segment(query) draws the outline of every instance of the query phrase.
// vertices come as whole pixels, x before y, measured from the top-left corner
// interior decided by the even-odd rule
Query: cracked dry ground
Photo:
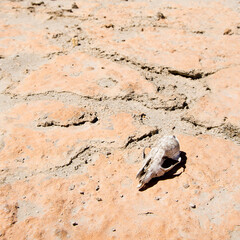
[[[39,1],[1,0],[0,5],[0,215],[0,239],[171,239],[200,239],[240,239],[240,189],[239,184],[240,128],[240,1],[229,0],[209,1],[178,0],[174,1],[145,0],[113,1],[104,0],[82,1],[45,0]],[[164,178],[158,179],[144,191],[138,191],[135,176],[142,163],[142,151],[144,147],[151,148],[156,139],[165,134],[175,134],[179,139],[182,151],[186,153],[185,171],[179,167]]]

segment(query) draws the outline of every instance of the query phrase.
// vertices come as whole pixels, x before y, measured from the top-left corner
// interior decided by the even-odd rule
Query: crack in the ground
[[[79,126],[84,124],[88,122],[92,123],[96,123],[98,120],[96,113],[84,113],[78,117],[75,117],[71,119],[66,123],[65,124],[58,121],[51,120],[47,120],[39,123],[38,122],[37,127],[50,127],[55,126],[62,127]]]
[[[51,96],[56,97],[62,94],[67,94],[72,95],[85,100],[91,100],[99,102],[107,100],[118,101],[116,100],[127,101],[134,101],[140,103],[149,109],[163,109],[167,111],[173,111],[177,109],[184,109],[188,107],[187,101],[187,97],[183,94],[173,94],[169,96],[159,96],[156,93],[154,97],[147,96],[147,94],[143,94],[139,95],[132,92],[127,94],[123,96],[119,96],[111,97],[100,95],[91,96],[81,95],[73,92],[65,91],[56,91],[50,90],[52,91],[48,91],[41,93],[29,94],[23,95],[13,94],[9,92],[3,93],[8,95],[17,100],[22,99],[26,101],[34,97]],[[68,127],[68,124],[65,125],[60,123],[59,124],[55,121],[50,120],[42,123],[38,125],[38,127],[59,126]],[[97,121],[97,117],[92,120],[92,123],[95,123]],[[79,124],[75,125],[81,125],[81,120]]]
[[[207,126],[204,124],[200,123],[196,120],[195,119],[191,119],[191,118],[184,115],[182,117],[181,115],[181,120],[190,123],[196,127],[199,126],[197,127],[202,127],[206,129],[206,130],[210,130],[212,129],[221,127],[223,124],[219,125],[211,126]]]
[[[184,71],[176,69],[171,68],[166,66],[159,66],[148,64],[141,62],[137,61],[137,59],[131,58],[127,56],[120,55],[118,52],[109,53],[105,51],[100,48],[94,47],[95,48],[91,48],[91,49],[96,56],[101,57],[108,59],[110,59],[115,62],[120,62],[126,64],[131,64],[131,65],[139,68],[139,70],[143,70],[149,72],[147,73],[162,74],[164,73],[174,75],[194,80],[200,79],[208,76],[215,73],[215,71],[208,72],[204,72],[196,69],[188,71]]]
[[[181,120],[187,122],[191,124],[195,127],[200,127],[205,129],[205,131],[211,133],[211,132],[213,129],[214,133],[213,131],[212,133],[217,134],[222,134],[227,138],[236,141],[236,143],[240,144],[240,129],[236,126],[233,125],[229,123],[224,123],[224,122],[218,125],[212,126],[206,126],[205,124],[197,122],[197,121],[189,119],[182,115]],[[216,129],[218,131],[215,131]]]
[[[76,159],[87,150],[90,149],[90,146],[87,146],[83,148],[75,154],[75,155],[70,158],[69,162],[63,165],[59,166],[55,166],[55,169],[63,168],[71,165],[75,159]]]
[[[170,74],[179,76],[192,79],[193,80],[200,79],[206,77],[215,73],[216,72],[205,72],[196,70],[188,71],[183,71],[175,69],[168,69],[168,71]]]
[[[127,148],[130,144],[138,142],[148,137],[153,137],[151,136],[155,135],[159,133],[159,131],[156,127],[155,129],[151,130],[148,132],[143,134],[143,135],[135,137],[137,136],[133,135],[135,136],[129,136],[125,145],[124,148]]]

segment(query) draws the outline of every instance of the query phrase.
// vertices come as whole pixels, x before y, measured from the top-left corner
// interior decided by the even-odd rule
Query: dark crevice
[[[149,211],[147,212],[137,214],[139,215],[151,215],[155,213]]]
[[[187,78],[194,80],[200,79],[215,73],[215,71],[210,72],[206,72],[195,70],[187,71],[183,71],[175,69],[170,69],[169,67],[165,66],[153,66],[145,64],[146,63],[137,62],[136,59],[131,59],[127,56],[122,56],[116,52],[112,53],[108,53],[103,50],[99,48],[92,48],[92,50],[97,52],[97,56],[100,56],[109,59],[113,60],[111,61],[126,63],[124,64],[130,63],[130,64],[138,67],[142,70],[152,73],[159,74],[166,73]]]
[[[131,65],[139,67],[140,69],[145,71],[145,70],[152,73],[160,74],[163,72],[164,68],[159,66],[151,66],[144,63],[137,62],[135,59],[131,59],[127,56],[122,56],[116,52],[112,53],[107,53],[106,51],[99,48],[92,48],[93,51],[95,51],[95,55],[98,57],[102,57],[105,58],[110,59],[115,62],[119,62],[127,64],[128,63],[132,64]]]
[[[88,120],[84,120],[76,122],[74,122],[66,124],[62,124],[58,122],[54,121],[48,121],[41,123],[37,124],[37,127],[50,127],[54,126],[63,127],[67,127],[65,128],[72,126],[77,126],[84,125],[86,122],[95,123],[99,120],[98,119],[96,116],[94,119],[90,121]]]
[[[63,168],[69,166],[74,162],[72,161],[79,157],[79,155],[83,154],[84,152],[90,148],[90,146],[88,146],[82,149],[76,154],[72,157],[71,157],[69,162],[61,166],[57,166],[55,167],[56,169]]]
[[[173,75],[179,76],[192,79],[193,80],[195,80],[203,78],[209,75],[214,74],[214,72],[200,72],[195,70],[189,71],[187,72],[174,69],[168,69],[168,72]]]
[[[185,116],[182,116],[181,119],[183,121],[185,121],[192,124],[193,126],[198,127],[202,127],[206,129],[206,130],[210,130],[212,129],[221,127],[222,125],[211,126],[207,126],[198,122],[195,120]]]
[[[112,98],[107,96],[84,96],[73,92],[63,91],[45,91],[47,92],[32,94],[23,95],[12,94],[9,92],[5,93],[5,95],[10,96],[12,99],[28,101],[34,100],[37,97],[44,97],[59,98],[64,94],[71,95],[80,99],[84,99],[86,101],[94,101],[98,102],[110,100],[117,101],[117,100],[124,101],[133,101],[141,104],[145,107],[149,109],[153,109],[157,110],[159,109],[163,109],[167,111],[172,111],[180,109],[188,109],[188,105],[186,101],[187,100],[186,96],[182,95],[182,99],[180,94],[177,98],[175,97],[167,101],[163,100],[157,96],[153,99],[152,97],[150,100],[147,94],[142,95],[138,95],[132,92],[127,94],[123,96],[117,96]],[[44,118],[41,123],[37,123],[37,127],[47,127],[56,126],[63,127],[78,126],[88,122],[95,123],[99,120],[96,116],[93,120],[89,121],[82,121],[78,123],[73,124],[71,123],[63,124],[57,121],[51,120],[46,121]]]
[[[153,135],[158,134],[159,130],[158,129],[154,129],[154,130],[149,131],[151,132],[146,133],[139,137],[131,136],[128,138],[127,142],[124,147],[125,147],[125,148],[129,146],[130,143],[131,145],[131,143],[140,141],[148,137],[152,137]]]
[[[186,117],[182,117],[181,120],[185,121],[191,124],[195,127],[199,127],[203,128],[207,131],[210,131],[216,129],[218,134],[222,134],[226,137],[235,141],[238,143],[240,143],[240,130],[238,127],[234,126],[233,125],[229,123],[225,124],[226,123],[221,123],[220,125],[212,126],[207,126],[203,124],[199,123],[196,121]]]

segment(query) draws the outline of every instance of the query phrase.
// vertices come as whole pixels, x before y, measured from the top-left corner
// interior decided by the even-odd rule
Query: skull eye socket
[[[164,157],[163,160],[162,166],[160,167],[164,168],[168,168],[176,164],[177,162],[178,164],[178,161],[170,158]]]

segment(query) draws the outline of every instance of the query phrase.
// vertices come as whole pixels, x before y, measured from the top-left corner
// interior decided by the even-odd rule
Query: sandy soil
[[[197,1],[191,0],[162,1],[156,0],[84,0],[32,0],[0,0],[0,199],[0,239],[164,239],[172,240],[179,239],[199,240],[206,239],[240,239],[240,189],[239,185],[240,149],[240,1],[230,0]],[[145,147],[151,148],[157,139],[166,134],[175,134],[180,141],[183,162],[164,177],[153,180],[144,191],[138,191],[135,176],[142,163],[142,152]]]

